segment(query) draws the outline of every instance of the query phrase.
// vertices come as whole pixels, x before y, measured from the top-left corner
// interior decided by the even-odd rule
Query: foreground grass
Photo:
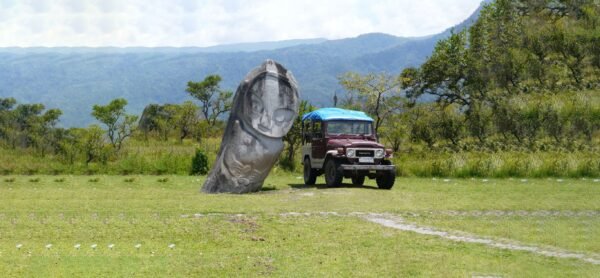
[[[518,276],[595,277],[600,271],[600,266],[570,259],[554,259],[518,251],[498,250],[476,244],[458,243],[379,226],[356,217],[320,216],[281,216],[289,212],[387,212],[397,214],[414,223],[486,236],[510,239],[536,245],[546,245],[594,255],[600,253],[600,183],[591,180],[557,179],[521,180],[399,179],[392,191],[376,190],[372,182],[361,188],[345,187],[333,189],[302,186],[300,177],[272,175],[267,181],[263,192],[249,195],[207,195],[197,193],[203,178],[175,176],[164,177],[148,176],[13,176],[0,178],[0,271],[7,276],[231,276],[235,275],[312,276],[466,276],[481,275]],[[559,212],[556,217],[546,212]]]

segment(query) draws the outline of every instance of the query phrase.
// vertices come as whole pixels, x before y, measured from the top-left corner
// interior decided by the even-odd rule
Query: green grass
[[[600,177],[600,162],[598,149],[574,151],[562,150],[553,150],[533,152],[527,149],[520,151],[501,151],[497,152],[475,151],[448,152],[432,150],[419,144],[402,145],[401,151],[395,154],[394,163],[397,167],[397,176],[408,177],[454,177],[458,178],[477,177],[493,177],[498,178],[521,177],[539,178],[552,177],[589,178]],[[47,155],[43,158],[32,149],[12,149],[0,148],[0,157],[4,158],[0,163],[0,175],[62,175],[66,174],[85,175],[135,175],[139,174],[160,175],[188,175],[191,171],[192,159],[197,149],[201,149],[207,154],[209,165],[215,161],[221,138],[204,138],[201,143],[186,139],[181,144],[178,140],[160,141],[153,139],[146,141],[134,138],[127,141],[122,152],[110,158],[106,163],[92,162],[86,165],[83,157],[78,157],[71,165],[59,155]],[[302,168],[299,149],[293,164],[294,173],[301,174]],[[283,165],[274,165],[277,171],[290,168]],[[597,146],[595,139],[593,146]]]
[[[442,229],[463,231],[477,235],[515,240],[530,245],[551,246],[593,255],[600,253],[600,181],[575,179],[531,179],[524,182],[519,179],[491,179],[485,182],[480,179],[436,179],[400,178],[392,191],[377,190],[371,180],[365,187],[324,188],[303,186],[299,177],[274,173],[265,183],[266,191],[247,195],[208,195],[198,193],[204,178],[180,176],[10,176],[0,180],[0,269],[4,277],[21,276],[242,276],[402,276],[469,277],[475,275],[496,275],[504,277],[593,277],[600,273],[600,266],[572,259],[549,258],[525,252],[494,249],[478,244],[452,242],[438,238],[386,228],[357,217],[323,216],[281,216],[287,212],[386,212],[399,215],[410,222]],[[490,211],[502,211],[499,215],[477,215]],[[559,216],[543,215],[543,211],[560,212]],[[521,216],[507,213],[524,211]]]

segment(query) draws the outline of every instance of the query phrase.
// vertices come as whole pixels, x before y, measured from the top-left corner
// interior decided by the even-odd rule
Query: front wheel
[[[325,164],[325,177],[326,183],[328,187],[337,187],[341,185],[343,177],[343,172],[338,169],[340,165],[340,164],[333,159],[328,159]]]
[[[380,173],[376,178],[376,182],[378,186],[378,188],[383,189],[390,189],[393,187],[395,179],[395,171],[387,171]]]
[[[310,160],[309,158],[305,158],[304,163],[304,181],[305,185],[313,185],[316,183],[317,173],[316,169],[313,169],[311,166]]]

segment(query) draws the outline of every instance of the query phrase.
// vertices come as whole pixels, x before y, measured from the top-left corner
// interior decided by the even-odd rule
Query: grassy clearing
[[[316,216],[285,217],[279,214],[289,212],[388,212],[400,215],[408,221],[430,226],[516,240],[530,244],[549,245],[574,251],[596,254],[600,253],[600,182],[579,179],[491,180],[401,178],[392,191],[377,190],[370,180],[364,188],[344,187],[340,188],[304,187],[298,177],[276,174],[267,179],[264,192],[248,195],[206,195],[197,193],[203,178],[176,176],[10,176],[0,178],[0,270],[8,276],[192,276],[270,275],[275,276],[463,276],[482,275],[519,276],[594,277],[600,270],[600,266],[569,259],[554,259],[517,251],[498,250],[476,244],[458,243],[382,227],[356,217]],[[561,216],[508,215],[518,211],[534,212],[541,211],[562,212]],[[472,216],[487,211],[503,211],[501,216]],[[589,215],[564,216],[587,211]],[[455,214],[467,211],[467,216]]]

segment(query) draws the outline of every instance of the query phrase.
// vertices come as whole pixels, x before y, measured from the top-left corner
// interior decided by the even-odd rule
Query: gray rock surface
[[[291,72],[272,60],[267,60],[261,65],[251,71],[239,85],[233,100],[233,104],[216,161],[201,190],[207,193],[242,193],[255,192],[260,190],[267,176],[277,160],[283,148],[282,138],[290,129],[298,112],[299,100],[297,83]]]

